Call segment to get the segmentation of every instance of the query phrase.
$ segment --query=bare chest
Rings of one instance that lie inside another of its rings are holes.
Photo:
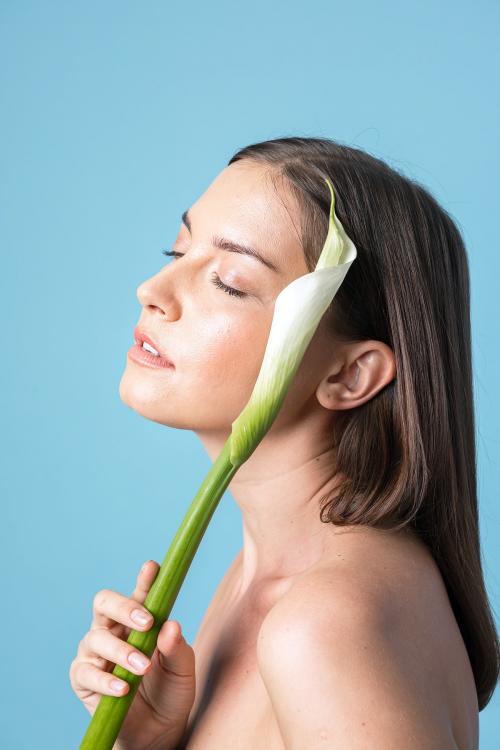
[[[244,607],[238,615],[214,609],[210,620],[204,623],[198,634],[195,645],[196,659],[196,698],[189,719],[185,748],[191,750],[256,750],[285,750],[271,704],[257,664],[256,649],[258,632],[263,616]]]

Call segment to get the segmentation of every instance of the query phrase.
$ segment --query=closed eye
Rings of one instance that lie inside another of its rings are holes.
[[[228,294],[232,296],[235,296],[240,298],[249,296],[248,294],[241,291],[228,286],[223,283],[217,273],[213,272],[211,277],[211,281],[217,288],[221,289]],[[162,254],[172,257],[176,258],[183,257],[184,254],[176,251],[170,250],[161,250]]]

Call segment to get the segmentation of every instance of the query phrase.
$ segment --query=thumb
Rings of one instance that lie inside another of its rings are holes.
[[[195,652],[183,637],[180,624],[174,620],[167,620],[159,631],[156,648],[152,660],[152,668],[144,674],[139,689],[146,701],[160,719],[171,729],[178,726],[184,727],[194,702],[196,685],[195,672]]]
[[[162,670],[173,678],[177,677],[186,679],[194,677],[195,671],[195,656],[194,651],[191,646],[187,643],[183,636],[181,626],[179,622],[175,620],[167,620],[160,630],[157,641],[157,656],[159,664]]]

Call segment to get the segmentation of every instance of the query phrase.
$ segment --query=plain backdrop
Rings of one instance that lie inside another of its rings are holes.
[[[200,196],[238,148],[256,141],[288,135],[327,136],[364,149],[426,185],[459,224],[470,259],[481,538],[485,580],[496,617],[500,607],[499,406],[500,359],[498,354],[499,276],[499,3],[441,1],[261,2],[79,2],[4,0],[0,1],[1,150],[1,323],[2,327],[1,406],[2,577],[0,734],[4,750],[77,748],[90,718],[71,690],[68,671],[79,641],[90,626],[92,598],[103,587],[130,594],[140,565],[149,558],[161,561],[184,513],[211,464],[195,434],[150,423],[120,402],[118,387],[140,310],[135,288],[166,262],[160,251],[175,240],[182,212]],[[240,512],[227,491],[207,532],[172,613],[191,642],[217,584],[241,545]],[[500,702],[497,693],[480,716],[481,749],[492,750],[500,744]]]

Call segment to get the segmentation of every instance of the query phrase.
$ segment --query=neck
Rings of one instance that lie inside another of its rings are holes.
[[[320,501],[325,495],[329,496],[336,486],[334,450],[331,446],[331,421],[328,430],[324,419],[317,415],[278,432],[271,429],[246,462],[240,467],[229,485],[229,489],[242,514],[243,530],[243,546],[241,560],[241,594],[252,584],[271,578],[287,578],[303,572],[320,561],[331,541],[335,528],[320,521]],[[201,435],[198,432],[212,460],[219,454],[228,436]]]

